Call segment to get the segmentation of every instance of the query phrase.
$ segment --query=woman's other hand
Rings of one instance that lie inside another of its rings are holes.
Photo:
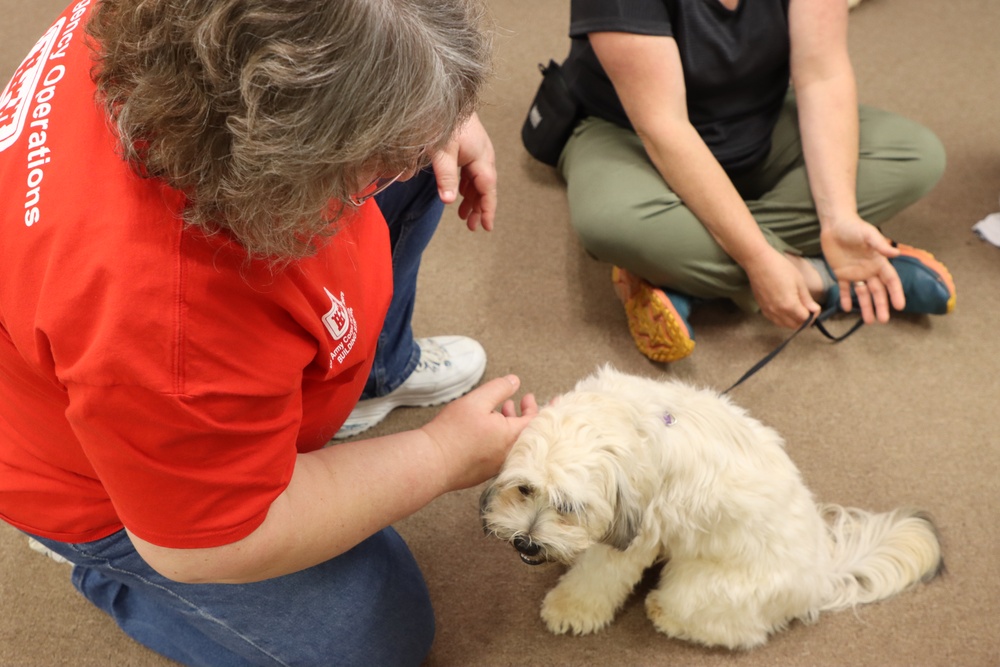
[[[863,320],[867,323],[877,322],[886,323],[890,317],[890,305],[900,311],[905,305],[905,298],[899,276],[889,260],[900,253],[874,226],[855,215],[853,218],[824,225],[821,235],[823,254],[833,271],[840,290],[842,309],[848,313],[852,308],[852,287],[857,298]]]
[[[803,275],[791,260],[769,246],[764,252],[752,258],[744,264],[754,296],[763,313],[772,323],[785,328],[797,328],[810,317],[819,314],[822,308],[813,298]]]
[[[466,221],[469,229],[474,231],[479,226],[488,231],[492,230],[497,206],[497,178],[495,154],[491,140],[477,115],[473,114],[456,132],[452,140],[433,157],[432,164],[438,185],[440,199],[447,204],[453,203],[461,194],[462,200],[458,210],[459,216]]]

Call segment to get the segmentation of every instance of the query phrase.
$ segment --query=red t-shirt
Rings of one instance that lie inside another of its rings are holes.
[[[172,548],[210,547],[238,540],[255,530],[289,481],[297,453],[321,448],[343,423],[363,389],[392,291],[388,229],[373,202],[339,225],[339,231],[316,255],[275,273],[263,262],[247,263],[241,250],[222,236],[208,237],[180,222],[184,196],[156,180],[138,178],[116,154],[113,137],[95,99],[84,27],[91,0],[72,5],[35,46],[0,97],[0,327],[0,517],[22,530],[62,541],[83,542],[106,536],[126,526],[145,541]]]

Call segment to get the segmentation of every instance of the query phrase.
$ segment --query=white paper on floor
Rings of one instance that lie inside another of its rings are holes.
[[[1000,247],[1000,213],[994,213],[988,215],[972,227],[973,231],[977,234],[984,240],[996,246]]]

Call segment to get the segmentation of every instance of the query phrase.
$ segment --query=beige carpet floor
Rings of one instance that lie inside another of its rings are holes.
[[[438,635],[427,666],[671,665],[760,667],[794,665],[847,666],[1000,666],[1000,483],[1000,251],[972,233],[971,225],[1000,207],[1000,5],[996,0],[865,0],[851,16],[851,41],[862,101],[910,116],[936,130],[948,150],[949,167],[936,190],[885,226],[889,236],[932,251],[951,268],[958,287],[958,309],[947,318],[897,317],[887,326],[868,326],[843,343],[832,346],[814,330],[801,335],[775,361],[733,393],[735,400],[785,435],[790,453],[818,499],[880,511],[907,504],[928,509],[940,524],[949,574],[891,601],[821,618],[815,625],[795,624],[761,649],[745,653],[701,649],[658,635],[645,617],[639,595],[631,598],[611,628],[591,637],[550,636],[538,619],[539,602],[561,573],[559,566],[526,567],[510,548],[481,534],[477,512],[478,488],[443,497],[398,526],[424,569],[437,610]],[[562,58],[567,48],[567,0],[492,0],[499,27],[499,71],[481,114],[497,148],[502,200],[495,232],[470,234],[450,210],[426,257],[415,321],[416,334],[461,333],[479,338],[489,353],[488,376],[518,372],[525,388],[546,400],[607,361],[626,371],[723,388],[788,335],[762,319],[710,304],[693,315],[698,347],[692,357],[667,367],[649,363],[634,349],[609,282],[610,267],[586,257],[569,228],[563,186],[553,171],[530,160],[519,143],[519,127],[538,80],[537,63]],[[172,665],[133,642],[71,589],[68,568],[32,553],[16,531],[0,525],[0,667]],[[0,0],[0,79],[5,80],[63,4],[62,0]],[[435,414],[433,409],[397,410],[377,431],[384,432],[417,426]]]

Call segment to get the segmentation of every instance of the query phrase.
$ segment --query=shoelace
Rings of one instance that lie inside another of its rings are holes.
[[[416,369],[427,370],[434,370],[449,363],[449,358],[446,350],[441,346],[436,343],[421,345],[421,355]]]
[[[733,384],[721,394],[727,394],[753,375],[778,355],[796,336],[809,327],[814,325],[823,335],[834,343],[838,343],[851,335],[863,325],[864,321],[860,317],[847,332],[839,336],[835,336],[829,332],[822,322],[838,311],[837,305],[834,304],[817,315],[809,318],[800,327],[773,350],[756,363]]]

